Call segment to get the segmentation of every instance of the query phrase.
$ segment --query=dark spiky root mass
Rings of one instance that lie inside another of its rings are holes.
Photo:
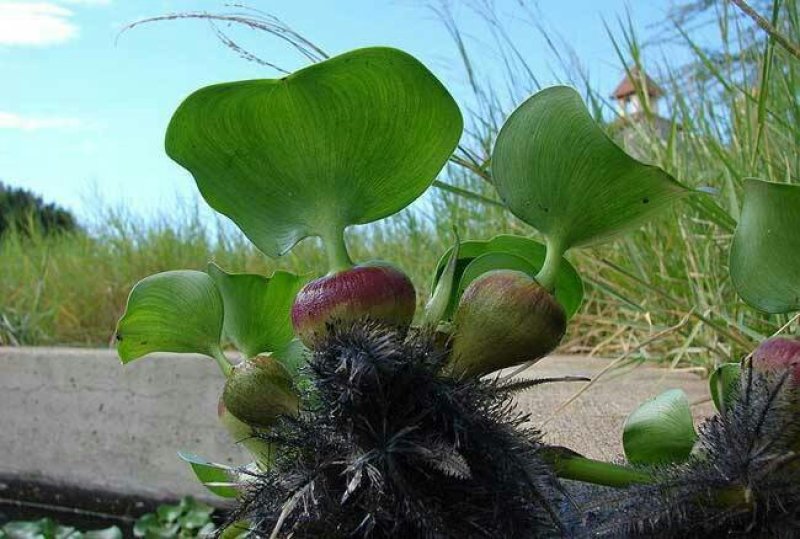
[[[310,538],[525,538],[560,535],[554,502],[559,496],[558,483],[539,456],[540,432],[524,425],[527,417],[515,409],[509,391],[499,391],[497,381],[457,381],[440,376],[443,358],[430,336],[413,332],[406,337],[368,322],[330,328],[330,337],[312,354],[308,367],[313,386],[305,401],[310,403],[297,420],[285,419],[264,438],[283,447],[272,471],[255,477],[232,520],[248,519],[258,535],[269,536],[277,529],[277,537]]]
[[[700,451],[683,464],[664,467],[655,471],[656,482],[652,485],[632,487],[621,491],[597,490],[592,509],[583,515],[586,536],[619,537],[702,538],[711,537],[772,537],[787,538],[800,536],[800,394],[788,381],[788,376],[761,375],[748,368],[743,370],[738,398],[728,409],[709,419],[700,427]],[[604,507],[613,507],[614,511],[605,511]]]

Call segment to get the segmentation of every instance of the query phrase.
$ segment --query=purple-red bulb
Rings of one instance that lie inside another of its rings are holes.
[[[328,323],[354,321],[367,318],[389,326],[406,329],[411,325],[416,307],[416,294],[413,284],[404,273],[388,265],[376,265],[372,266],[359,266],[320,278],[307,284],[297,295],[292,310],[292,321],[296,333],[305,345],[313,348],[315,343],[327,334],[326,327]]]
[[[782,371],[789,368],[791,372],[791,378],[793,385],[800,386],[800,339],[785,337],[775,337],[766,340],[761,343],[752,354],[752,364],[754,369],[760,371]]]

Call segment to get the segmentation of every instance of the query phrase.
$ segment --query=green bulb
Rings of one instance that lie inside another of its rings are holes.
[[[482,275],[468,286],[461,297],[454,319],[454,330],[449,373],[458,377],[479,377],[498,370],[541,358],[554,350],[560,342],[566,330],[566,312],[550,293],[526,273],[510,270],[495,270]]]

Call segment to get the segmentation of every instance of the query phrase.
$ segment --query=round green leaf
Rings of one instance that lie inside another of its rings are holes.
[[[152,352],[198,353],[214,357],[219,354],[219,345],[223,322],[223,300],[211,278],[204,271],[180,270],[160,273],[147,277],[136,284],[130,293],[124,315],[118,323],[116,334],[118,354],[124,364]]]
[[[643,164],[626,154],[596,124],[577,92],[572,88],[558,86],[539,91],[512,113],[499,132],[492,156],[492,175],[499,194],[512,213],[547,236],[549,241],[562,252],[572,247],[600,242],[642,222],[674,200],[690,192],[660,168]]]
[[[156,513],[159,519],[163,523],[174,523],[183,512],[183,509],[180,504],[163,504],[158,506]]]
[[[212,523],[210,515],[214,508],[206,508],[192,509],[194,508],[188,510],[179,518],[181,529],[185,531],[194,530],[198,530]]]
[[[270,277],[254,274],[229,274],[211,262],[208,267],[207,271],[221,293],[224,306],[224,333],[246,357],[252,357],[268,351],[280,360],[294,351],[293,341],[295,337],[291,321],[291,310],[296,294],[303,287],[304,279],[289,272],[277,271]]]
[[[206,87],[190,95],[175,112],[166,134],[166,150],[169,156],[192,173],[204,198],[213,208],[231,218],[260,250],[271,256],[281,255],[306,236],[316,235],[335,240],[348,225],[372,222],[401,210],[426,190],[454,150],[462,131],[462,116],[453,98],[429,70],[409,54],[390,48],[368,48],[356,50],[307,67],[282,79],[241,81]]]
[[[738,363],[724,363],[717,367],[709,378],[709,387],[712,398],[716,408],[719,411],[730,408],[738,393],[741,374],[741,365]]]
[[[152,528],[159,526],[158,519],[154,513],[146,513],[136,520],[133,528],[134,536],[138,538],[145,537],[148,531]]]
[[[476,271],[480,268],[487,268],[484,272],[496,269],[519,269],[534,276],[541,268],[546,258],[546,248],[543,244],[526,237],[511,235],[500,235],[485,241],[465,241],[460,244],[453,281],[459,286],[454,286],[445,318],[452,317],[464,288],[460,286],[466,269],[477,258],[490,253],[500,253],[522,259],[531,269],[521,269],[513,266],[520,263],[513,258],[500,257],[487,259],[472,269],[470,282],[479,276]],[[583,285],[580,276],[570,263],[565,258],[560,265],[556,279],[554,295],[556,299],[564,308],[568,318],[573,316],[580,307],[583,296]],[[434,290],[450,257],[453,248],[447,250],[440,259],[434,277],[433,288]],[[510,262],[512,266],[505,266],[503,262]],[[496,264],[488,264],[491,259]]]
[[[630,463],[650,465],[684,461],[690,454],[697,438],[687,396],[682,390],[674,389],[665,392],[641,405],[626,420],[623,433],[623,445],[625,456]]]
[[[745,181],[743,206],[739,222],[735,232],[731,253],[730,266],[732,281],[740,297],[752,306],[768,313],[783,313],[800,310],[800,185],[780,184],[751,179]]]

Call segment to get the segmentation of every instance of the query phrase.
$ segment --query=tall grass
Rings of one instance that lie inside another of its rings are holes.
[[[119,209],[101,209],[88,233],[43,234],[40,230],[23,233],[13,231],[4,236],[0,246],[0,344],[58,344],[93,346],[111,343],[117,318],[121,316],[129,290],[141,278],[157,272],[175,269],[204,269],[210,260],[227,270],[268,274],[278,268],[312,276],[324,272],[327,264],[324,250],[315,239],[303,241],[284,257],[273,260],[259,252],[229,222],[210,222],[197,207],[189,206],[159,218],[145,220]],[[380,259],[394,262],[407,271],[417,286],[420,305],[426,300],[431,273],[443,251],[453,242],[452,229],[432,217],[447,212],[453,217],[447,220],[468,236],[481,237],[486,233],[485,224],[471,214],[462,213],[458,197],[442,197],[426,201],[383,222],[350,231],[348,241],[353,259],[361,261]],[[514,226],[502,226],[491,233],[514,231]],[[497,207],[495,219],[499,220],[503,210]]]
[[[608,35],[617,53],[620,70],[653,74],[668,91],[667,134],[653,127],[656,112],[646,105],[644,115],[649,121],[628,124],[626,139],[639,158],[662,167],[686,185],[715,193],[694,197],[651,224],[611,244],[571,254],[589,286],[588,296],[566,348],[602,354],[624,353],[657,332],[674,325],[688,315],[688,322],[639,353],[675,365],[685,364],[706,367],[738,357],[787,321],[785,316],[765,316],[744,305],[735,294],[728,273],[729,248],[741,204],[742,183],[747,176],[782,182],[798,182],[800,159],[800,105],[798,93],[799,60],[756,27],[751,20],[727,2],[694,2],[665,28],[651,29],[665,39],[675,39],[692,53],[692,61],[680,67],[646,54],[653,48],[643,46],[629,18],[608,24]],[[471,138],[455,160],[470,172],[462,188],[486,192],[491,180],[488,148],[512,106],[541,86],[527,60],[534,52],[514,39],[507,20],[496,12],[490,0],[474,0],[468,4],[486,24],[486,34],[493,38],[496,62],[506,68],[501,79],[477,76],[484,68],[476,63],[469,41],[459,30],[459,22],[447,9],[441,13],[460,50],[476,101]],[[581,89],[595,117],[606,124],[612,136],[618,133],[618,112],[607,96],[607,90],[592,87],[590,75],[563,40],[541,26],[541,16],[522,1],[514,17],[527,17],[530,29],[541,34],[561,69],[561,79]],[[770,2],[772,23],[791,44],[800,41],[800,20],[797,3]],[[701,16],[706,18],[705,33],[716,30],[719,46],[712,52],[700,45],[685,28],[695,26]],[[633,77],[641,101],[649,105],[641,80]]]
[[[741,203],[742,181],[747,177],[798,183],[800,137],[799,66],[797,59],[768,38],[728,3],[710,3],[720,46],[713,53],[697,44],[687,30],[695,19],[677,20],[674,26],[650,31],[680,42],[692,52],[694,61],[679,67],[650,56],[628,19],[609,24],[609,37],[618,52],[620,71],[637,67],[655,76],[668,93],[667,119],[672,127],[665,137],[646,122],[632,125],[636,153],[644,160],[658,164],[688,186],[713,191],[678,206],[653,223],[613,243],[569,254],[585,279],[588,294],[562,348],[566,351],[610,355],[636,349],[639,357],[656,359],[671,365],[706,368],[738,356],[787,321],[786,317],[761,315],[739,301],[728,277],[728,250]],[[210,223],[191,207],[178,216],[144,222],[124,212],[104,210],[91,233],[55,236],[8,234],[0,244],[0,343],[100,345],[109,341],[132,284],[149,273],[178,268],[202,269],[210,259],[229,270],[268,273],[278,267],[317,275],[325,265],[322,251],[313,239],[303,242],[289,255],[274,262],[259,253],[235,230],[223,223]],[[498,205],[491,181],[489,155],[497,130],[514,106],[541,86],[526,58],[535,53],[517,42],[490,0],[472,0],[470,14],[484,20],[487,38],[477,44],[459,32],[459,19],[442,4],[438,12],[456,44],[474,97],[468,111],[468,132],[441,183],[421,203],[384,222],[352,231],[348,238],[355,260],[380,258],[396,262],[411,275],[424,301],[435,262],[452,240],[452,227],[457,226],[463,239],[487,238],[499,233],[537,234]],[[562,72],[560,78],[583,91],[594,115],[614,132],[615,109],[603,89],[592,88],[590,75],[561,38],[543,29],[538,14],[521,1],[513,18],[529,17],[530,30],[542,34]],[[797,4],[787,1],[767,16],[790,42],[800,42],[800,18]],[[471,50],[492,47],[490,67],[477,64]],[[654,334],[677,324],[678,328],[646,346],[636,348]]]

